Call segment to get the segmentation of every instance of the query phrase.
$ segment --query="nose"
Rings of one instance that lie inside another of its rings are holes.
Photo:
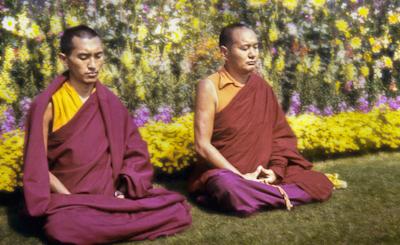
[[[251,58],[255,58],[257,56],[258,50],[254,48],[250,48],[249,50],[248,57]]]
[[[93,57],[89,59],[88,65],[88,69],[92,70],[96,68],[95,61],[95,60]]]

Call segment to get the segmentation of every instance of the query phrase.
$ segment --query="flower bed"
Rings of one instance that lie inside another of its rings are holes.
[[[347,112],[325,117],[312,114],[307,114],[296,116],[289,116],[288,120],[298,138],[298,147],[305,155],[347,153],[374,150],[385,148],[400,149],[400,111],[391,110],[385,106],[380,108],[376,108],[367,113],[355,112]],[[148,145],[152,163],[157,171],[163,174],[172,174],[180,172],[190,166],[195,161],[193,126],[193,112],[174,119],[169,123],[151,121],[140,128],[141,135]],[[14,130],[1,135],[0,150],[0,191],[13,191],[17,186],[21,186],[21,177],[23,134],[22,130]]]

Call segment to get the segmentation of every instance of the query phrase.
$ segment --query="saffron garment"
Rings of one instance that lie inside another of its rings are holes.
[[[256,74],[251,74],[245,86],[241,86],[231,79],[224,68],[209,77],[216,87],[219,102],[215,116],[211,143],[223,156],[243,174],[253,172],[260,165],[272,170],[277,174],[278,180],[272,184],[278,185],[286,192],[293,205],[298,205],[315,201],[323,201],[329,198],[333,189],[333,185],[324,174],[311,170],[313,164],[303,158],[297,149],[297,140],[286,119],[271,88],[266,81]],[[253,213],[260,209],[285,206],[285,200],[276,187],[244,179],[228,170],[215,168],[204,160],[200,159],[195,168],[189,182],[189,189],[200,203],[211,205],[223,210],[245,215]],[[222,91],[228,87],[232,91],[226,92]]]
[[[53,121],[52,130],[55,131],[63,126],[72,119],[79,110],[83,104],[83,100],[81,99],[79,95],[73,87],[69,82],[70,81],[65,81],[61,87],[52,97],[53,113]],[[95,87],[92,92],[95,92]]]
[[[96,90],[81,107],[74,117],[63,126],[49,134],[47,156],[43,136],[43,117],[45,110],[53,95],[62,85],[67,78],[59,75],[47,89],[36,98],[31,107],[27,123],[24,154],[24,196],[28,214],[33,217],[46,216],[44,230],[50,240],[63,243],[83,244],[106,243],[123,240],[133,240],[154,239],[159,236],[174,234],[183,230],[191,224],[190,208],[187,204],[184,197],[176,193],[160,188],[153,188],[151,183],[153,172],[150,162],[146,144],[141,138],[136,126],[132,121],[127,110],[115,95],[97,81]],[[56,176],[72,194],[68,195],[51,193],[48,170]],[[117,189],[124,191],[125,199],[115,198],[114,194]]]

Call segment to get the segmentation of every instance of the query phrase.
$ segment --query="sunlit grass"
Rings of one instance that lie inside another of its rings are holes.
[[[146,241],[138,244],[400,244],[400,153],[381,153],[377,154],[318,162],[314,168],[324,172],[338,172],[340,177],[348,182],[348,189],[335,191],[331,199],[324,203],[318,203],[297,207],[293,211],[279,210],[262,212],[247,218],[242,218],[206,211],[192,203],[193,225],[186,231],[175,236],[158,239],[152,242]],[[35,236],[36,230],[19,220],[14,202],[8,201],[0,207],[0,244],[36,244],[42,241]],[[180,181],[175,182],[169,181],[169,183],[161,182],[160,184],[184,193],[184,182]]]

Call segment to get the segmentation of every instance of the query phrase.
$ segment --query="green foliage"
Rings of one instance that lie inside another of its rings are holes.
[[[57,58],[59,34],[67,27],[86,24],[96,29],[103,38],[107,54],[107,62],[101,75],[102,81],[114,90],[132,111],[142,104],[147,104],[154,114],[161,105],[170,105],[178,115],[184,108],[193,108],[193,98],[195,85],[198,80],[210,74],[221,65],[217,42],[220,29],[231,22],[244,21],[252,25],[259,34],[262,49],[260,71],[273,86],[286,109],[290,106],[292,93],[300,93],[301,110],[306,110],[308,106],[313,105],[323,109],[327,107],[338,108],[339,103],[344,102],[355,107],[361,97],[373,102],[382,94],[392,97],[398,96],[400,48],[399,38],[400,28],[400,13],[396,4],[391,1],[351,1],[259,0],[240,1],[226,0],[188,1],[184,0],[168,1],[134,1],[117,0],[113,1],[42,1],[32,6],[26,1],[6,1],[1,5],[3,9],[0,14],[2,38],[0,42],[2,79],[0,85],[12,90],[14,98],[0,103],[15,103],[25,96],[33,97],[46,86],[52,77],[64,70]],[[13,48],[15,57],[7,61],[5,52]]]

